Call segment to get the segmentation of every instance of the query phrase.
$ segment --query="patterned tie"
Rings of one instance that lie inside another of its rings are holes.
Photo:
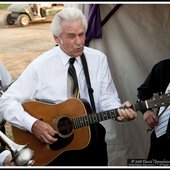
[[[161,107],[159,111],[158,116],[161,115],[159,118],[159,121],[155,129],[155,131],[157,138],[165,134],[167,130],[168,123],[170,116],[170,106],[166,107]],[[169,93],[170,91],[170,82],[169,84],[165,92],[165,93]]]
[[[76,72],[74,65],[73,65],[76,59],[74,58],[76,57],[71,57],[69,60],[69,65],[70,63],[68,70],[68,74],[70,78],[72,83],[70,84],[72,84],[71,89],[71,91],[72,95],[70,96],[78,97],[79,93],[78,82]]]
[[[166,108],[166,109],[162,115],[160,116],[159,121],[156,127],[155,126],[155,131],[157,138],[165,134],[167,130],[167,127],[170,114],[170,107]],[[159,112],[163,111],[165,107],[161,107]]]

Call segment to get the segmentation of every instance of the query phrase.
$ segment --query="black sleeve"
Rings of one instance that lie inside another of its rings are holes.
[[[138,97],[138,101],[143,100],[141,101],[147,100],[151,98],[152,98],[154,93],[157,93],[158,95],[162,93],[165,93],[165,91],[167,87],[170,82],[170,75],[169,77],[170,69],[170,59],[166,59],[159,62],[154,66],[153,67],[151,71],[142,85],[137,88],[138,92],[137,97]],[[149,109],[145,109],[141,112],[143,113]]]
[[[0,143],[0,153],[7,149],[4,145],[3,147]]]
[[[160,65],[156,64],[152,69],[151,71],[142,85],[137,88],[138,92],[137,96],[138,98],[138,99],[142,100],[146,100],[152,97],[153,95],[153,93],[157,93],[159,91],[160,87]]]

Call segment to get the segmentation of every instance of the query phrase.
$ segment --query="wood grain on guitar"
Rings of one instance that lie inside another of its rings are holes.
[[[56,136],[59,140],[53,144],[49,145],[43,143],[37,139],[34,135],[27,131],[24,131],[12,125],[13,138],[16,143],[21,144],[29,144],[29,146],[34,152],[34,159],[35,161],[34,166],[45,166],[47,165],[61,154],[66,151],[73,150],[80,150],[84,148],[89,144],[91,136],[90,129],[89,125],[97,123],[105,120],[117,118],[118,114],[117,109],[118,108],[98,113],[93,113],[89,104],[86,100],[73,98],[65,101],[59,104],[54,104],[46,103],[38,101],[30,101],[23,104],[24,110],[34,117],[35,117],[48,123],[58,132],[57,136]],[[155,108],[163,106],[166,106],[170,104],[170,94],[165,94],[157,97],[146,101],[142,101],[137,103],[133,106],[135,111],[140,111],[145,108]]]
[[[69,99],[62,103],[58,104],[51,104],[38,101],[33,101],[27,102],[23,104],[24,110],[33,116],[44,121],[49,123],[52,127],[58,131],[58,135],[56,136],[60,139],[52,145],[47,145],[40,142],[34,135],[27,131],[24,131],[12,125],[13,137],[15,142],[19,144],[24,144],[28,143],[30,148],[34,151],[34,159],[35,161],[34,166],[43,166],[47,165],[54,159],[62,153],[69,150],[79,150],[85,148],[89,144],[91,136],[90,131],[89,125],[105,120],[115,118],[116,110],[111,110],[99,113],[89,114],[92,113],[91,108],[89,104],[86,100],[81,99]]]

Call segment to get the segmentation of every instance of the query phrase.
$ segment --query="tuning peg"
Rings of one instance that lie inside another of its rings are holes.
[[[153,98],[154,98],[158,97],[158,93],[153,93]]]

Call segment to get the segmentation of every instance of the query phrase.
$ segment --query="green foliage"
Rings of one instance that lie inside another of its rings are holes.
[[[0,4],[0,9],[5,9],[11,4]]]

